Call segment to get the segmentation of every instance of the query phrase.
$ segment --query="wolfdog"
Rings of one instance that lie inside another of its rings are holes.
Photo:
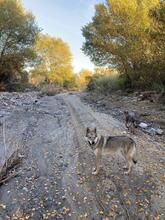
[[[135,129],[137,126],[135,118],[135,114],[132,112],[124,111],[125,120],[125,124],[126,128],[128,128],[129,131],[134,134],[135,133]]]
[[[101,165],[102,154],[103,155],[104,155],[108,154],[113,155],[117,152],[120,151],[124,157],[128,164],[128,169],[125,173],[125,174],[129,174],[132,168],[133,164],[135,164],[137,163],[136,156],[136,144],[132,138],[125,136],[111,136],[105,137],[101,135],[98,135],[97,132],[96,128],[92,129],[91,128],[87,128],[86,131],[86,137],[85,137],[89,145],[94,152],[96,156],[96,167],[92,174],[97,175],[99,172]]]

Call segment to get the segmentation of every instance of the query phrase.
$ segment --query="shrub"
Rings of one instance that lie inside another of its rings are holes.
[[[152,84],[152,88],[151,89],[155,91],[160,92],[165,91],[165,85],[161,84],[163,83],[157,83],[155,82]]]
[[[107,95],[114,91],[121,89],[123,86],[124,88],[124,80],[121,78],[120,78],[118,74],[114,74],[110,75],[108,74],[104,75],[94,74],[93,76],[89,77],[89,81],[87,86],[87,90],[99,93],[106,95]]]
[[[45,95],[49,96],[53,96],[63,91],[63,88],[58,86],[54,84],[42,84],[42,86],[41,84],[39,88],[40,90],[40,96],[45,96]]]

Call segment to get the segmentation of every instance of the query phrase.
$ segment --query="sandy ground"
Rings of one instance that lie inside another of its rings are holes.
[[[45,97],[41,98],[33,94],[28,104],[22,104],[22,100],[19,104],[10,105],[11,100],[8,101],[8,105],[1,106],[2,113],[0,130],[0,150],[1,166],[4,164],[4,153],[6,158],[10,152],[19,149],[23,158],[22,163],[14,169],[19,173],[19,175],[0,186],[0,219],[71,219],[79,220],[83,219],[96,220],[121,219],[125,220],[140,219],[165,219],[165,169],[164,171],[165,159],[164,144],[160,142],[156,142],[149,136],[145,134],[129,135],[136,141],[138,148],[138,162],[129,176],[124,175],[123,168],[125,162],[121,155],[117,155],[115,159],[109,156],[103,157],[103,168],[98,176],[91,175],[94,164],[94,155],[87,145],[84,138],[86,126],[96,125],[99,133],[105,135],[120,135],[126,132],[124,124],[110,115],[96,111],[80,100],[81,94],[72,93],[68,93],[49,97]],[[5,135],[5,144],[4,141],[4,133]]]

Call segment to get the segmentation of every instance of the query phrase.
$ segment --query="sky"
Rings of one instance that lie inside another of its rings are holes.
[[[94,5],[97,3],[103,2],[103,0],[22,0],[25,9],[30,10],[36,18],[37,23],[42,30],[43,33],[47,33],[52,36],[62,38],[70,47],[73,57],[73,66],[75,72],[79,72],[82,68],[86,68],[92,70],[94,69],[94,66],[90,60],[81,50],[82,45],[85,40],[82,35],[81,28],[89,22],[94,14]]]

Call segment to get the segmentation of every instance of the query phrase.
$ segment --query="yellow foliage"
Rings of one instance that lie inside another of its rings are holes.
[[[30,72],[28,79],[29,83],[37,86],[38,85],[45,80],[45,77],[43,75],[39,75],[38,73],[38,75],[34,75],[31,73]]]
[[[85,87],[88,81],[88,77],[92,75],[93,73],[93,72],[87,69],[82,69],[79,73],[76,78],[76,86],[80,89],[86,88]]]
[[[117,69],[105,67],[97,67],[94,72],[95,74],[102,75],[111,75],[112,76],[113,75],[114,76],[118,74],[118,73]]]
[[[67,80],[71,80],[73,76],[73,72],[71,63],[72,59],[72,57],[69,46],[61,39],[59,38],[50,37],[49,35],[45,34],[41,34],[38,39],[37,43],[35,44],[34,48],[40,59],[40,61],[38,65],[36,65],[34,72],[38,72],[38,74],[43,75],[45,75],[45,79],[49,82],[52,83],[56,83],[62,85]]]
[[[136,31],[140,28],[141,29],[145,30],[145,29],[149,28],[152,23],[151,19],[149,15],[150,10],[155,7],[159,5],[159,0],[140,0],[142,1],[136,0],[108,0],[108,3],[114,13],[120,21],[120,22],[125,24],[129,28],[126,30],[128,34],[129,33]]]

